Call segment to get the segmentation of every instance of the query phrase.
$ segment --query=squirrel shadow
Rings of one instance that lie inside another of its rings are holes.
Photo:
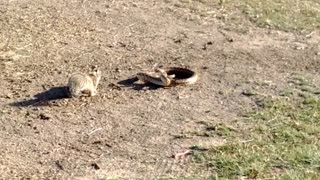
[[[40,93],[34,95],[34,98],[17,102],[11,103],[10,106],[18,107],[22,107],[35,106],[33,107],[40,106],[44,106],[48,105],[50,101],[69,98],[68,91],[68,87],[66,86],[62,86],[60,87],[56,87],[50,88],[50,89]]]
[[[135,90],[143,90],[147,88],[149,90],[155,90],[160,88],[164,88],[161,86],[150,83],[146,83],[140,84],[142,83],[136,83],[138,80],[139,79],[135,76],[124,80],[119,81],[116,83],[125,87],[130,87]]]

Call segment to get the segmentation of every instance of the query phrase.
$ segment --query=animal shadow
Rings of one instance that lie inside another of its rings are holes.
[[[136,76],[123,80],[119,81],[116,83],[125,87],[130,87],[135,90],[142,90],[147,88],[149,90],[155,90],[159,88],[162,88],[162,86],[157,85],[150,83],[146,83],[140,84],[142,83],[137,83],[138,79]]]
[[[34,98],[17,102],[9,104],[12,106],[17,107],[40,106],[43,106],[48,105],[50,101],[52,101],[62,99],[69,98],[68,93],[68,87],[66,86],[62,86],[60,87],[56,87],[50,88],[50,89],[35,95],[34,94]]]

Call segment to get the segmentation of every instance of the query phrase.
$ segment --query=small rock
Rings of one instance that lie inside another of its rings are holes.
[[[122,71],[118,68],[115,68],[115,71],[119,73]]]
[[[181,39],[178,39],[174,40],[174,43],[181,43],[183,41]]]
[[[39,118],[42,120],[47,120],[51,119],[51,117],[42,113],[40,113]]]
[[[293,46],[294,49],[297,50],[303,50],[307,49],[307,45],[303,43],[295,42]]]
[[[55,161],[55,165],[56,165],[58,169],[63,170],[64,170],[64,167],[63,167],[61,162],[59,161]]]
[[[5,98],[10,99],[13,97],[12,94],[9,94],[5,95]]]
[[[256,93],[250,90],[245,90],[241,93],[246,96],[251,96],[256,95]]]
[[[202,69],[207,70],[205,69],[209,69],[209,67],[207,66],[202,66]]]
[[[109,83],[111,84],[108,84],[108,88],[109,87],[112,89],[121,90],[121,87],[118,85],[113,83]]]
[[[210,126],[205,128],[207,129],[205,130],[210,131],[216,131],[217,129],[217,127],[215,126]]]
[[[25,115],[26,117],[29,116],[30,116],[30,112],[28,110]]]
[[[234,42],[234,39],[230,37],[228,37],[227,40],[229,42]]]

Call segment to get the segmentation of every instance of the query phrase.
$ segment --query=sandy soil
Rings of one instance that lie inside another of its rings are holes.
[[[0,179],[37,179],[41,178],[60,179],[92,179],[111,178],[132,179],[150,179],[160,177],[173,178],[194,175],[200,178],[208,177],[215,170],[195,163],[196,159],[190,156],[180,159],[171,158],[174,154],[183,152],[196,145],[207,148],[224,144],[227,140],[220,137],[209,137],[201,135],[209,124],[229,123],[236,122],[234,128],[242,128],[241,118],[243,114],[258,108],[257,99],[248,96],[247,91],[256,91],[269,97],[291,87],[288,79],[297,74],[301,74],[319,82],[320,37],[318,31],[308,35],[288,33],[272,30],[257,28],[245,19],[242,27],[225,23],[220,17],[224,12],[219,10],[218,5],[209,1],[199,1],[194,8],[188,7],[186,1],[170,0],[163,1],[149,0],[97,1],[38,0],[0,1],[0,107]],[[200,79],[194,86],[176,87],[166,89],[144,86],[139,82],[130,82],[130,78],[138,72],[150,70],[155,65],[191,67],[199,73]],[[67,79],[73,72],[85,72],[96,63],[104,73],[99,89],[99,95],[93,98],[71,99],[64,98]]]

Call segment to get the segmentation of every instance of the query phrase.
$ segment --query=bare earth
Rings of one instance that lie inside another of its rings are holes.
[[[37,179],[41,178],[72,179],[98,179],[109,178],[132,179],[172,178],[193,176],[203,179],[214,173],[214,169],[197,164],[190,156],[180,159],[171,158],[174,154],[183,152],[196,145],[208,148],[224,144],[227,140],[220,137],[200,136],[196,134],[205,131],[206,125],[237,121],[235,129],[246,125],[240,122],[242,115],[257,108],[256,100],[242,93],[254,90],[269,97],[291,87],[288,79],[297,74],[309,77],[319,84],[320,33],[296,34],[257,28],[243,17],[243,25],[227,23],[219,17],[225,15],[215,2],[207,1],[199,1],[193,9],[187,6],[187,1],[169,0],[163,1],[149,0],[97,1],[39,0],[0,1],[0,4],[0,123],[0,179]],[[199,73],[200,79],[195,85],[185,87],[161,88],[145,87],[139,82],[129,82],[136,72],[150,71],[154,64],[169,66],[191,67]],[[92,98],[72,99],[63,98],[68,77],[71,73],[88,71],[91,65],[97,64],[103,72],[98,96]]]

